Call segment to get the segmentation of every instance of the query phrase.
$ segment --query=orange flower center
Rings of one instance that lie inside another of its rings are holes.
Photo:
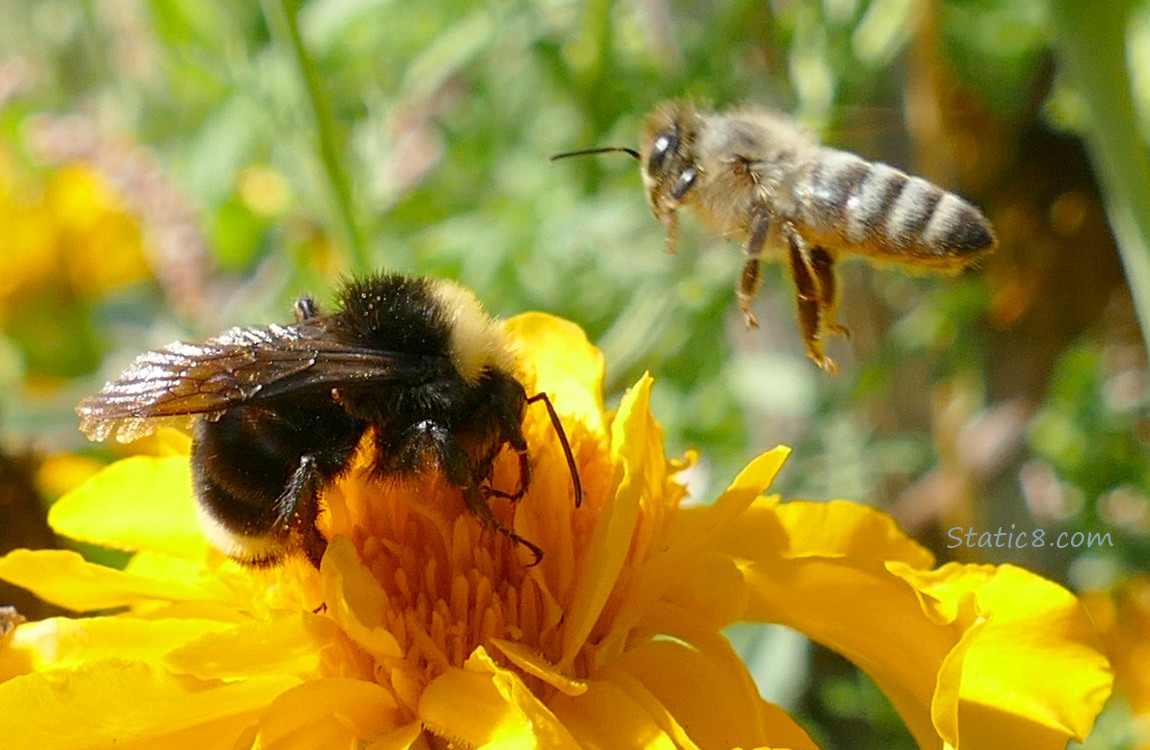
[[[492,497],[489,502],[498,519],[543,549],[545,557],[539,566],[530,567],[532,552],[495,529],[487,527],[468,512],[460,490],[446,483],[434,470],[405,481],[380,481],[363,461],[325,493],[326,512],[321,516],[321,530],[330,538],[338,534],[348,537],[384,596],[382,626],[396,639],[402,658],[376,660],[375,679],[392,690],[413,714],[424,687],[450,667],[460,667],[478,646],[499,639],[526,644],[543,655],[556,658],[564,611],[548,588],[558,579],[571,577],[570,565],[559,564],[573,547],[570,513],[590,513],[587,502],[577,511],[570,499],[570,479],[565,460],[559,457],[553,470],[550,450],[532,462],[536,469],[526,495],[517,502]],[[498,458],[491,486],[511,489],[518,483],[518,459],[509,449]],[[517,513],[550,519],[551,523],[525,528],[515,523]],[[592,525],[580,522],[576,528],[589,529]]]

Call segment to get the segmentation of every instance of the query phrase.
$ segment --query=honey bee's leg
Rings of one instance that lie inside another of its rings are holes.
[[[677,253],[677,246],[680,232],[677,211],[675,208],[668,208],[658,217],[665,230],[665,246],[668,253],[673,255]]]
[[[809,254],[809,261],[817,285],[822,315],[822,330],[829,332],[839,334],[849,338],[850,334],[849,329],[836,322],[837,296],[837,281],[833,257],[828,251],[821,247],[814,247]]]
[[[748,239],[745,248],[746,259],[741,274],[737,292],[739,308],[749,329],[758,328],[758,322],[751,309],[752,303],[757,293],[761,278],[761,257],[764,250],[770,227],[770,217],[767,212],[762,211],[755,214],[752,220]]]
[[[679,237],[678,209],[682,200],[694,187],[698,177],[698,171],[693,167],[687,167],[677,178],[667,196],[659,198],[661,209],[660,220],[664,226],[666,235],[665,239],[667,251],[671,254],[676,254]]]
[[[825,355],[821,339],[824,303],[812,263],[803,240],[792,224],[785,221],[781,227],[788,244],[791,273],[796,287],[796,297],[798,317],[808,356],[822,369],[830,373],[835,372],[837,368],[833,361]]]

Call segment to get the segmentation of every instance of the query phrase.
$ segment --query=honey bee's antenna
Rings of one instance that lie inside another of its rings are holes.
[[[559,153],[550,157],[550,161],[555,161],[561,159],[575,156],[590,155],[605,153],[616,152],[626,153],[637,161],[641,161],[641,155],[634,149],[623,147],[598,147]]]

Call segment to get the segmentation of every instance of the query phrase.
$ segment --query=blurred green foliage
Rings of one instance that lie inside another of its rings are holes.
[[[753,454],[785,441],[798,449],[779,480],[785,495],[845,496],[891,509],[910,530],[949,558],[1027,563],[1060,580],[1102,586],[1097,566],[1074,568],[1085,550],[1026,560],[969,550],[947,553],[939,542],[950,524],[1114,530],[1116,547],[1087,553],[1114,576],[1146,567],[1150,520],[1145,354],[1105,218],[1116,191],[1094,186],[1079,142],[1056,132],[1110,119],[1145,148],[1146,112],[1093,113],[1064,70],[1052,14],[1043,0],[834,0],[589,2],[330,0],[209,3],[196,0],[23,0],[0,4],[0,168],[7,224],[22,217],[42,228],[71,215],[42,200],[58,171],[77,163],[89,166],[122,202],[107,209],[139,221],[148,272],[94,288],[91,273],[71,267],[99,230],[53,234],[60,271],[0,279],[0,415],[8,449],[82,450],[70,407],[137,352],[179,337],[203,337],[228,326],[284,320],[296,294],[329,290],[345,275],[382,267],[454,278],[473,288],[497,315],[542,309],[579,322],[607,354],[609,398],[614,399],[646,369],[656,374],[655,406],[674,452],[698,447],[703,459],[690,475],[697,498],[711,497]],[[1003,249],[981,272],[957,278],[914,278],[857,263],[845,267],[843,317],[855,337],[829,342],[842,372],[829,378],[804,359],[788,279],[772,267],[758,307],[761,331],[745,332],[732,304],[741,250],[686,221],[679,255],[664,254],[661,228],[648,212],[636,164],[619,154],[549,163],[552,153],[595,145],[636,146],[644,112],[671,96],[721,106],[752,100],[780,106],[833,142],[923,174],[974,199],[997,224]],[[868,712],[886,727],[881,696],[831,672],[790,706],[820,723],[813,731],[840,743]],[[1133,102],[1150,102],[1150,62],[1132,46],[1123,75],[1134,81]],[[1027,476],[1050,477],[1065,503],[1044,516]],[[25,268],[33,245],[0,244],[0,268]],[[1129,4],[1135,37],[1150,15],[1144,0]],[[93,254],[97,266],[134,246],[127,240]],[[884,730],[874,746],[911,746]]]

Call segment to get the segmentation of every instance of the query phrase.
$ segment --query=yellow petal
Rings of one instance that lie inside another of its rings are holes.
[[[523,644],[493,637],[491,644],[498,648],[511,662],[528,674],[542,680],[567,695],[573,696],[582,694],[587,688],[586,682],[580,680],[572,679],[561,673],[538,653],[531,650]]]
[[[525,368],[534,368],[534,379],[536,389],[553,395],[555,407],[559,413],[571,415],[594,431],[604,430],[603,415],[602,387],[605,368],[602,353],[590,343],[582,329],[569,321],[542,313],[526,313],[508,319],[504,324],[505,328],[519,343]]]
[[[59,453],[46,456],[36,472],[36,486],[45,497],[59,497],[83,483],[104,468],[104,463],[88,455],[73,453]]]
[[[818,557],[876,561],[901,561],[917,568],[928,568],[934,565],[934,557],[928,550],[906,535],[889,516],[866,506],[848,501],[815,502],[793,501],[778,504],[759,500],[740,516],[738,522],[723,532],[722,549],[736,557],[761,558],[765,549],[770,548],[770,554],[788,558]],[[769,539],[760,535],[766,530],[772,535]]]
[[[774,750],[820,750],[802,727],[785,711],[779,706],[763,701],[760,707],[760,712],[763,722],[768,728],[772,741],[769,747]]]
[[[951,564],[934,571],[917,571],[901,565],[891,568],[929,598],[943,602],[969,601],[969,608],[960,605],[947,608],[967,627],[961,642],[949,656],[942,670],[952,676],[946,683],[940,678],[940,693],[934,708],[937,726],[951,728],[942,737],[958,747],[959,739],[977,748],[991,731],[1009,730],[1019,750],[1064,746],[1069,737],[1082,741],[1111,691],[1111,674],[1092,623],[1075,597],[1064,588],[1015,566],[985,566]]]
[[[219,571],[206,571],[203,561],[195,561],[180,557],[174,557],[164,553],[144,551],[135,553],[127,562],[122,570],[126,573],[141,578],[183,583],[196,582],[209,587],[219,596],[220,601],[242,606],[250,601],[226,597],[227,589],[224,580],[215,578],[212,574]]]
[[[384,619],[387,606],[386,595],[371,572],[364,564],[351,541],[341,534],[330,541],[322,561],[320,574],[323,581],[325,600],[329,613],[351,638],[377,659],[402,658],[403,653],[395,636],[386,629]]]
[[[699,617],[697,612],[659,601],[637,627],[638,632],[664,636],[656,640],[641,641],[611,661],[611,669],[624,669],[639,681],[644,687],[690,736],[691,740],[703,747],[765,746],[815,748],[814,744],[783,711],[765,711],[756,685],[741,659],[724,636],[716,631],[706,617]]]
[[[13,607],[0,607],[0,682],[4,682],[12,677],[32,671],[33,667],[31,656],[25,649],[18,649],[13,647],[17,631],[26,624],[26,620]]]
[[[364,750],[413,750],[432,750],[427,742],[422,726],[417,720],[407,725],[399,727],[388,732],[367,746]]]
[[[951,740],[1013,722],[1010,734],[1019,747],[1043,747],[1051,726],[1062,727],[1061,743],[1087,728],[1108,688],[1104,665],[1088,636],[1089,626],[1071,595],[1034,576],[1008,571],[998,589],[992,585],[996,568],[982,568],[977,572],[949,566],[934,572],[920,571],[932,558],[879,512],[847,503],[789,503],[775,506],[761,501],[753,504],[737,526],[719,539],[715,547],[739,560],[748,585],[746,620],[786,624],[845,656],[871,677],[890,700],[921,746],[936,746],[942,737]],[[1054,684],[1049,691],[1038,690],[1037,705],[1012,706],[1031,690],[1026,674],[1043,674],[1039,664],[1068,671],[1064,679],[1080,681],[1076,690]],[[1029,628],[1040,641],[1024,649],[1025,659],[1012,653],[1009,644]],[[996,607],[1010,626],[995,636]],[[1017,601],[1022,608],[1011,612],[1010,601]],[[995,710],[1008,720],[991,719]]]
[[[425,727],[436,735],[468,746],[529,749],[539,747],[576,750],[580,747],[567,730],[522,681],[517,674],[497,666],[480,646],[468,659],[462,669],[451,667],[427,686],[419,702],[418,714]]]
[[[611,669],[622,669],[635,678],[666,711],[693,743],[703,748],[723,748],[780,744],[781,737],[772,737],[761,721],[759,696],[744,669],[733,672],[725,660],[717,661],[706,654],[681,642],[670,640],[648,641],[630,649],[612,662]],[[793,725],[786,730],[793,731]]]
[[[664,604],[675,604],[694,613],[697,622],[715,631],[739,620],[746,609],[748,594],[743,573],[731,557],[711,552],[698,555],[690,564],[671,566],[665,568],[678,573],[665,583],[665,590],[658,601]],[[645,580],[639,580],[636,587],[641,593],[650,584]],[[647,616],[654,605],[653,601],[642,608],[641,616]],[[642,601],[636,600],[636,606],[643,605]]]
[[[194,581],[212,593],[209,600],[152,601],[133,607],[133,614],[140,617],[154,617],[170,616],[209,619],[230,622],[246,621],[251,618],[253,605],[257,602],[285,609],[314,609],[322,599],[319,593],[304,598],[305,581],[293,581],[291,586],[276,586],[276,576],[284,575],[296,561],[290,559],[278,568],[266,570],[245,568],[231,561],[221,560],[208,564],[155,552],[142,551],[134,554],[124,566],[123,573],[139,578],[175,582],[183,585]],[[276,600],[274,604],[268,601],[273,596]]]
[[[391,694],[374,682],[344,678],[328,678],[310,681],[288,690],[277,697],[259,719],[259,747],[263,750],[306,750],[329,747],[355,747],[381,738],[399,727],[399,714],[396,703]]]
[[[79,540],[123,550],[153,550],[190,559],[202,559],[209,545],[201,530],[196,503],[192,495],[190,471],[187,455],[166,457],[134,456],[109,465],[63,497],[49,509],[49,522],[58,533]]]
[[[141,450],[138,452],[158,456],[182,456],[186,458],[190,456],[192,445],[192,439],[187,432],[169,427],[162,427],[151,434],[132,444],[133,448],[148,446],[148,451]],[[145,439],[148,443],[142,443]]]
[[[640,702],[634,698],[618,684],[609,680],[591,680],[586,693],[576,698],[559,694],[551,700],[550,705],[555,714],[572,735],[579,747],[589,750],[613,750],[617,748],[632,748],[648,750],[675,750],[681,747]]]
[[[226,624],[204,620],[186,619],[144,620],[126,617],[94,617],[81,619],[55,618],[24,624],[18,628],[11,647],[28,655],[28,664],[37,671],[76,667],[89,662],[115,658],[156,664],[172,649],[201,637],[204,633],[224,628]]]
[[[661,550],[637,565],[627,598],[622,602],[611,633],[599,649],[608,654],[618,651],[634,626],[658,600],[681,601],[719,629],[739,619],[745,607],[747,592],[742,573],[727,553],[709,554],[705,548],[725,531],[738,524],[742,515],[770,484],[790,452],[788,448],[780,446],[755,458],[736,478],[729,487],[713,504],[679,509]],[[774,501],[759,499],[767,508]]]
[[[177,678],[144,663],[107,660],[84,665],[76,669],[24,675],[0,684],[0,737],[18,740],[18,747],[42,750],[65,750],[230,747],[274,697],[297,683],[295,679],[283,677],[256,678],[232,683],[207,683],[185,677]]]
[[[604,507],[590,541],[584,563],[586,572],[578,578],[567,613],[568,619],[564,629],[562,654],[557,667],[566,673],[598,618],[604,604],[613,588],[629,552],[643,497],[650,484],[649,441],[658,438],[650,433],[658,430],[649,412],[652,378],[645,376],[624,396],[612,426],[612,455],[618,478],[613,500]],[[660,448],[659,462],[663,461]]]
[[[776,503],[760,498],[734,526],[716,540],[717,550],[735,556],[748,584],[746,620],[785,624],[845,656],[871,677],[890,700],[917,741],[924,747],[938,745],[938,735],[931,722],[930,709],[938,668],[961,635],[961,628],[937,624],[925,616],[916,594],[909,585],[889,573],[874,542],[855,538],[839,524],[860,534],[877,533],[884,539],[889,531],[877,512],[847,503]],[[890,554],[925,560],[917,546],[894,537]],[[828,539],[821,539],[805,525],[819,522],[828,532]],[[845,557],[845,550],[863,550],[863,557]]]
[[[693,552],[719,535],[735,533],[738,525],[752,503],[767,490],[790,453],[790,449],[785,446],[779,446],[756,457],[739,473],[727,489],[711,504],[694,506],[682,509],[671,532],[670,548],[686,548]],[[766,509],[772,505],[761,500]]]
[[[76,611],[89,611],[114,608],[152,601],[209,601],[218,598],[218,591],[197,583],[139,576],[87,562],[77,553],[64,550],[15,550],[0,558],[0,578],[29,590],[44,601]]]
[[[164,664],[177,674],[188,674],[201,679],[234,679],[259,675],[294,675],[304,678],[316,676],[325,660],[341,664],[351,673],[355,664],[355,654],[338,625],[329,618],[309,613],[301,613],[251,621],[228,627],[217,627],[195,639],[191,639],[166,654]],[[371,677],[370,665],[361,665],[364,677]]]

